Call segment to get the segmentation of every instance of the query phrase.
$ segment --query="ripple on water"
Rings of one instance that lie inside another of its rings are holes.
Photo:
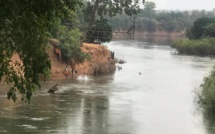
[[[42,118],[44,117],[40,117],[38,118],[30,118],[30,120],[37,121],[41,121],[46,120],[51,118],[49,117]]]
[[[2,108],[6,111],[11,111],[13,109],[9,107],[4,107],[6,108]]]
[[[57,100],[55,101],[62,102],[66,102],[66,100]]]
[[[4,128],[0,128],[0,133],[9,133],[5,130],[2,129]]]
[[[17,126],[23,127],[27,129],[37,129],[39,127],[27,124],[22,124],[24,125],[19,125]]]

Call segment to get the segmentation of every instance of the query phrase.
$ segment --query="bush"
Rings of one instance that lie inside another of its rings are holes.
[[[60,42],[61,44],[59,46],[61,50],[62,57],[62,61],[63,60],[67,62],[73,58],[76,54],[74,53],[79,53],[81,51],[80,46],[81,44],[80,39],[80,35],[81,35],[79,30],[77,29],[72,30],[64,31],[62,35],[61,36]]]
[[[215,38],[204,38],[196,40],[192,40],[187,38],[185,39],[183,39],[175,41],[171,44],[172,47],[177,49],[180,55],[181,54],[195,55],[204,56],[210,56],[215,55]]]
[[[214,68],[211,73],[208,77],[204,78],[204,82],[205,83],[201,84],[199,92],[196,92],[197,97],[197,101],[200,105],[205,111],[208,114],[215,114],[215,68]]]

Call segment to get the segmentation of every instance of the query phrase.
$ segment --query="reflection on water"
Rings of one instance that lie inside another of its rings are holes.
[[[152,44],[139,41],[114,41],[107,44],[110,50],[115,51],[116,57],[124,57],[127,63],[122,65],[122,70],[116,70],[115,74],[106,75],[94,77],[89,75],[86,80],[79,79],[75,80],[70,79],[58,81],[50,81],[42,83],[42,89],[35,93],[33,97],[30,105],[19,101],[15,103],[7,100],[4,96],[0,97],[0,133],[10,133],[23,134],[27,133],[68,134],[158,134],[210,134],[214,133],[213,125],[215,121],[202,115],[201,111],[196,110],[193,100],[194,97],[193,90],[201,84],[203,77],[207,75],[212,68],[214,59],[191,56],[172,55],[170,47],[157,44]],[[47,90],[58,82],[60,91],[55,94],[48,94]]]
[[[166,45],[170,45],[173,40],[177,40],[182,38],[184,37],[176,36],[143,36],[142,38],[136,39],[142,42],[146,42],[146,44],[149,43],[147,44],[151,44]]]

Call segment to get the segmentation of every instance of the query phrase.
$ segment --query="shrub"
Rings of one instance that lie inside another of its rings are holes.
[[[185,39],[183,39],[172,42],[171,46],[174,48],[176,48],[180,54],[199,55],[200,56],[210,56],[215,55],[215,38],[204,38],[196,40],[192,40],[187,38]]]
[[[215,114],[215,67],[207,78],[206,76],[204,79],[204,80],[203,84],[201,84],[199,92],[196,92],[197,97],[197,101],[207,114]]]

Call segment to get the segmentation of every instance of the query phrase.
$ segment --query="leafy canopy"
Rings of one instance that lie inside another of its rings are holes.
[[[139,6],[140,4],[145,2],[145,0],[87,0],[87,1],[83,10],[84,18],[87,23],[88,21],[87,28],[86,29],[90,28],[90,30],[86,30],[87,34],[86,36],[88,36],[87,39],[88,42],[94,42],[95,38],[96,39],[100,42],[103,42],[110,41],[112,37],[112,31],[110,26],[104,18],[108,16],[111,17],[115,16],[119,13],[120,14],[124,13],[131,16],[131,15],[136,14],[139,10]],[[107,32],[105,33],[101,32],[103,31]],[[103,26],[107,26],[103,28],[102,29]],[[99,22],[99,26],[98,24]],[[90,33],[90,37],[89,35]]]
[[[86,40],[87,42],[92,43],[96,40],[100,43],[105,42],[110,42],[112,38],[112,30],[111,26],[107,23],[109,21],[105,19],[100,19],[102,20],[97,20],[94,26],[92,26],[86,34]]]
[[[39,79],[42,77],[46,78],[50,69],[50,62],[47,55],[46,50],[51,29],[58,24],[57,21],[70,16],[71,12],[73,12],[78,4],[80,4],[79,0],[18,0],[0,0],[0,80],[12,85],[8,92],[8,99],[12,99],[14,102],[17,98],[17,92],[21,93],[23,99],[30,100],[33,91],[38,87],[40,87]],[[19,54],[21,62],[16,62],[11,59],[14,54]]]
[[[85,11],[85,18],[87,22],[88,20],[90,25],[94,24],[96,20],[97,15],[98,16],[101,18],[102,18],[105,16],[114,16],[118,13],[120,13],[120,14],[124,12],[128,15],[136,14],[139,9],[139,6],[141,2],[143,3],[146,1],[144,0],[89,0],[87,4],[87,7]]]
[[[208,27],[208,25],[212,24],[210,23],[215,23],[215,18],[202,17],[202,18],[197,19],[193,24],[193,25],[190,30],[192,31],[188,32],[189,34],[188,33],[189,38],[198,39],[199,39],[204,36],[208,36],[211,37],[211,35],[206,35],[205,31],[206,31],[207,28],[207,32],[210,33],[210,29],[213,27]]]

